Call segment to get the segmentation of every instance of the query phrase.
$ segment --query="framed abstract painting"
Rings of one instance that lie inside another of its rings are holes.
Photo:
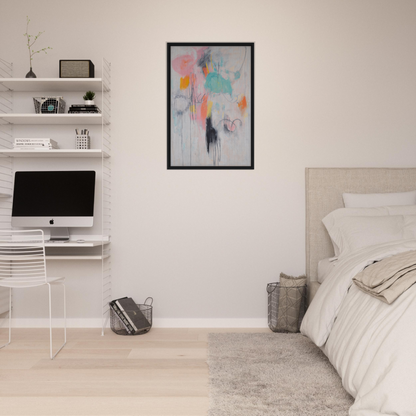
[[[167,43],[167,50],[167,165],[168,169],[254,169],[254,43]]]

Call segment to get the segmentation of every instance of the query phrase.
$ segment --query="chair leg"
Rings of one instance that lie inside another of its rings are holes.
[[[9,341],[5,344],[1,346],[0,345],[0,349],[10,344],[11,342],[11,324],[12,306],[12,288],[9,288],[9,325]]]
[[[65,345],[67,341],[66,324],[66,289],[65,284],[62,283],[63,288],[64,302],[63,301],[64,309],[64,339]]]
[[[61,283],[64,289],[64,342],[60,347],[54,355],[53,352],[52,331],[52,312],[51,291],[51,284],[47,283],[49,291],[49,310],[50,332],[50,356],[51,360],[53,360],[66,344],[66,301],[65,284]]]

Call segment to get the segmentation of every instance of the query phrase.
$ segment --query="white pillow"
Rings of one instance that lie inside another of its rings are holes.
[[[373,208],[341,208],[331,212],[322,221],[331,237],[334,248],[335,256],[339,256],[340,250],[336,243],[332,238],[332,234],[336,232],[334,229],[340,220],[347,217],[368,216],[380,216],[403,215],[416,215],[416,205],[411,205],[409,206],[389,206]]]
[[[330,236],[340,250],[339,257],[344,256],[361,248],[389,242],[405,240],[406,239],[416,238],[416,215],[407,216],[401,215],[394,215],[390,216],[384,216],[344,217],[337,222],[336,226],[332,228]]]
[[[416,205],[416,189],[415,191],[395,193],[381,193],[365,194],[343,193],[344,206],[347,208],[380,207],[391,206]]]

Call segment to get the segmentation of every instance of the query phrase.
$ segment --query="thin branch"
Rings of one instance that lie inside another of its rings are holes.
[[[40,36],[44,33],[46,33],[44,31],[40,32],[35,36],[34,35],[34,39],[31,44],[29,39],[33,38],[33,36],[29,34],[28,33],[28,29],[30,20],[27,15],[27,22],[26,33],[23,35],[27,37],[27,43],[29,55],[30,65],[31,68],[32,66],[32,57],[37,53],[43,52],[47,53],[46,50],[49,49],[53,49],[50,47],[46,47],[41,49],[37,51],[31,50],[31,48],[35,43],[39,37]]]

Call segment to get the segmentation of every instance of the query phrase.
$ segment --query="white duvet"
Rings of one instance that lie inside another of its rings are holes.
[[[407,416],[416,416],[416,284],[398,298],[393,304],[389,305],[360,291],[352,282],[352,278],[369,264],[395,254],[416,249],[416,240],[389,243],[360,249],[341,260],[321,285],[302,322],[301,332],[322,348],[340,375],[345,389],[356,399],[348,414],[354,416],[376,416],[384,415]]]

